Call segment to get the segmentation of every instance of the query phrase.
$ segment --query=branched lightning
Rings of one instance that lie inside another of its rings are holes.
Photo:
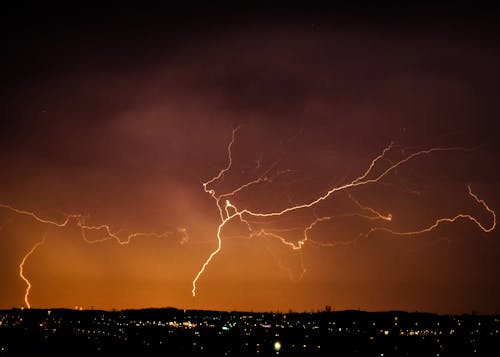
[[[16,208],[10,205],[0,204],[0,208],[4,208],[14,213],[27,216],[42,224],[49,225],[59,228],[64,228],[68,227],[70,223],[74,222],[75,226],[79,228],[83,239],[86,243],[91,244],[99,243],[114,239],[120,245],[128,245],[133,239],[142,238],[166,238],[176,234],[181,237],[180,244],[185,244],[188,240],[187,230],[184,228],[178,228],[174,231],[167,231],[162,233],[146,232],[137,232],[131,233],[121,239],[118,234],[112,231],[111,227],[105,224],[99,225],[89,225],[85,223],[84,215],[78,214],[69,214],[65,216],[63,220],[59,222],[41,217],[33,212]],[[23,269],[24,265],[32,253],[41,245],[45,243],[45,238],[36,243],[23,258],[19,266],[19,276],[26,282],[27,286],[25,293],[25,305],[30,308],[28,297],[32,285],[28,278],[23,273]],[[87,233],[92,231],[97,232],[103,232],[103,237],[96,239],[89,239]]]
[[[0,204],[0,207],[5,208],[17,214],[29,216],[39,223],[51,225],[60,228],[67,227],[73,220],[76,226],[81,230],[82,237],[84,241],[91,244],[98,243],[113,239],[117,241],[118,244],[123,245],[129,244],[132,239],[143,237],[165,238],[177,232],[182,234],[184,239],[186,239],[186,228],[178,228],[176,232],[168,231],[162,233],[144,232],[136,232],[128,234],[125,238],[120,238],[117,233],[112,232],[111,227],[105,224],[93,226],[85,224],[84,216],[80,214],[67,214],[62,222],[58,222],[43,218],[33,212],[15,208],[9,205]],[[86,233],[92,231],[103,232],[105,233],[103,238],[91,240],[88,238]]]
[[[228,199],[253,185],[265,182],[273,182],[265,176],[252,180],[224,194],[217,194],[215,189],[208,186],[219,182],[232,167],[233,163],[232,150],[239,127],[232,131],[231,140],[227,147],[227,165],[219,171],[217,175],[203,183],[203,190],[215,200],[220,216],[221,221],[217,228],[217,247],[211,253],[205,261],[192,282],[192,295],[196,297],[197,283],[209,264],[222,248],[222,241],[221,234],[225,225],[234,218],[238,219],[248,227],[249,237],[268,237],[276,239],[286,246],[294,250],[299,250],[308,242],[317,246],[335,246],[341,244],[350,244],[355,240],[341,243],[320,243],[309,239],[309,233],[318,224],[340,216],[355,216],[370,220],[381,220],[390,223],[394,220],[391,213],[383,214],[373,208],[363,205],[351,195],[349,191],[358,187],[378,183],[390,173],[411,160],[437,152],[458,151],[466,151],[467,149],[456,147],[438,147],[417,151],[405,156],[401,159],[394,161],[389,160],[386,156],[394,147],[393,143],[383,149],[381,153],[374,158],[363,173],[349,182],[341,185],[332,187],[323,194],[308,202],[290,205],[279,210],[266,212],[253,211],[247,208],[240,209]],[[312,208],[341,191],[346,191],[352,201],[358,209],[369,214],[357,213],[318,217],[302,230],[303,234],[301,239],[294,243],[284,237],[283,232],[267,229],[255,229],[251,218],[258,219],[282,216],[295,211]],[[420,234],[432,231],[444,222],[454,222],[459,219],[467,219],[473,222],[483,231],[487,233],[495,229],[496,225],[496,216],[494,211],[481,199],[473,193],[469,184],[468,193],[492,215],[493,221],[491,227],[486,227],[477,219],[470,214],[460,213],[451,218],[447,217],[437,219],[435,223],[426,228],[416,231],[399,232],[386,227],[377,227],[370,229],[366,235],[378,230],[384,231],[396,235],[409,235]],[[390,163],[386,168],[380,167],[382,161]],[[405,155],[403,149],[401,154]],[[375,173],[376,169],[380,173]]]
[[[231,201],[241,193],[258,185],[272,184],[277,177],[292,172],[287,169],[276,169],[277,161],[260,175],[238,186],[221,193],[216,188],[233,168],[233,148],[239,128],[232,129],[231,139],[227,147],[227,164],[214,176],[201,184],[204,192],[215,202],[219,215],[219,223],[216,231],[217,243],[215,248],[206,259],[192,281],[192,295],[196,296],[198,282],[216,255],[221,252],[224,228],[233,220],[243,223],[247,230],[245,238],[269,238],[298,253],[301,259],[301,277],[306,270],[302,261],[302,248],[308,244],[317,247],[332,247],[352,244],[361,236],[367,237],[374,232],[380,231],[396,236],[407,236],[423,234],[434,230],[444,223],[452,223],[459,220],[468,220],[485,233],[492,232],[496,227],[496,215],[492,208],[467,185],[468,195],[492,217],[491,224],[486,225],[471,214],[460,212],[451,217],[440,217],[427,226],[416,230],[397,230],[390,227],[395,221],[393,214],[363,204],[351,194],[357,188],[382,182],[384,178],[409,161],[435,153],[462,150],[468,150],[460,147],[436,147],[407,154],[402,149],[400,159],[395,160],[386,157],[394,151],[395,145],[391,143],[369,162],[365,170],[353,179],[343,179],[343,183],[331,187],[309,200],[295,204],[289,196],[289,202],[279,209],[267,211],[254,210],[247,207],[239,207]],[[6,209],[17,215],[26,216],[39,223],[61,229],[71,226],[78,228],[84,241],[90,245],[114,239],[119,245],[126,245],[136,238],[164,238],[174,235],[182,237],[181,244],[188,241],[187,229],[183,228],[161,233],[149,232],[136,232],[125,235],[113,230],[110,225],[105,224],[93,225],[87,224],[84,216],[80,214],[67,214],[60,220],[52,220],[41,216],[31,211],[19,209],[10,205],[0,204],[0,208]],[[320,225],[340,217],[354,217],[371,222],[378,222],[379,226],[369,228],[367,232],[347,241],[333,242],[322,242],[311,239],[312,232]],[[345,193],[352,203],[352,210],[346,213],[316,215],[321,203],[330,199],[341,192]],[[291,228],[271,228],[278,219],[289,217],[292,213],[302,210],[312,213],[308,221]],[[19,276],[26,283],[25,304],[30,309],[28,297],[32,284],[24,274],[24,266],[30,257],[46,240],[42,240],[34,244],[24,256],[19,266]],[[270,252],[277,262],[279,267],[286,270],[293,277],[292,271],[283,265],[280,259]],[[261,158],[256,162],[257,166],[253,172],[262,172],[263,163]],[[295,239],[288,239],[291,234],[297,235]]]
[[[433,148],[416,152],[398,161],[390,166],[377,176],[371,179],[365,178],[370,174],[376,163],[384,154],[390,150],[390,146],[383,150],[383,152],[372,161],[369,167],[364,174],[360,176],[348,183],[343,185],[334,187],[327,191],[327,192],[316,199],[310,202],[288,207],[278,211],[264,213],[256,212],[246,209],[241,210],[240,214],[247,214],[256,217],[265,217],[280,216],[289,212],[306,208],[310,208],[327,199],[335,193],[337,192],[344,191],[348,189],[366,185],[376,183],[400,166],[412,159],[418,156],[427,155],[434,152],[443,151],[448,151],[463,150],[463,148]]]
[[[24,300],[27,307],[27,308],[31,308],[28,297],[32,286],[30,281],[29,280],[24,274],[24,265],[29,257],[33,254],[38,247],[45,243],[45,238],[43,238],[43,239],[34,244],[30,250],[25,254],[19,266],[19,275],[21,279],[25,282],[27,286],[25,292]]]
[[[453,217],[448,217],[440,218],[436,219],[433,224],[419,230],[411,231],[396,231],[386,227],[376,227],[372,228],[367,232],[366,236],[367,236],[376,231],[385,231],[389,233],[394,235],[405,236],[415,235],[427,233],[435,229],[440,225],[445,222],[452,223],[460,219],[465,219],[471,221],[483,231],[483,232],[488,233],[494,230],[496,226],[496,215],[494,211],[487,205],[485,201],[479,198],[476,194],[472,192],[470,185],[467,185],[468,193],[476,202],[481,204],[492,216],[492,222],[490,227],[484,226],[478,219],[471,215],[462,213],[457,214]]]

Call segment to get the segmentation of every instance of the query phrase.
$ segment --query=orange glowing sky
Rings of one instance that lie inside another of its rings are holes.
[[[471,312],[500,313],[500,237],[494,212],[500,212],[498,116],[500,46],[493,34],[498,22],[486,9],[429,9],[418,7],[367,9],[329,6],[249,8],[189,6],[174,8],[150,8],[94,11],[86,9],[44,13],[35,8],[12,10],[3,23],[6,47],[0,93],[0,308],[23,307],[28,284],[30,307],[134,308],[172,306],[182,308],[267,311],[309,311],[331,305],[334,309],[401,310],[453,313]],[[193,280],[218,245],[218,225],[233,214],[221,230],[222,247],[196,281],[196,296],[192,296]],[[356,183],[381,176],[365,185]]]

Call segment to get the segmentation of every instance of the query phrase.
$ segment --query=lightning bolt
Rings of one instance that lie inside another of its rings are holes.
[[[60,229],[68,227],[73,221],[75,226],[79,228],[83,239],[86,243],[91,244],[101,243],[110,240],[114,240],[120,245],[128,245],[133,239],[142,238],[166,238],[175,235],[180,237],[180,244],[185,244],[189,239],[188,233],[186,228],[178,228],[174,231],[168,231],[160,233],[150,232],[136,232],[128,234],[124,238],[120,238],[117,232],[113,232],[110,226],[106,224],[98,225],[89,225],[85,223],[85,217],[81,214],[71,214],[65,215],[64,219],[60,221],[51,220],[40,216],[34,212],[16,208],[10,205],[0,204],[0,208],[6,209],[16,214],[30,217],[35,221],[42,224],[53,226]],[[45,237],[43,240],[35,244],[32,248],[23,258],[19,267],[19,276],[27,285],[25,297],[25,305],[30,308],[28,297],[32,285],[28,278],[23,273],[23,268],[28,259],[37,248],[45,242]],[[89,239],[88,232],[96,232],[102,234],[102,238],[93,239]]]
[[[341,185],[332,187],[323,194],[309,202],[294,204],[276,211],[264,212],[253,211],[247,208],[240,209],[228,199],[253,185],[273,181],[260,177],[248,182],[227,193],[218,195],[215,189],[209,187],[223,179],[225,175],[233,166],[232,150],[239,127],[233,129],[231,139],[227,147],[227,164],[214,177],[203,183],[203,190],[215,201],[220,217],[220,223],[217,228],[217,247],[210,254],[192,281],[192,296],[196,297],[197,283],[213,259],[222,249],[222,231],[225,225],[230,221],[237,218],[248,227],[250,237],[266,236],[277,239],[284,245],[294,250],[299,250],[309,241],[314,245],[325,246],[334,246],[340,243],[333,244],[329,243],[325,244],[309,240],[308,233],[319,223],[330,220],[338,216],[330,216],[318,217],[303,230],[303,237],[296,243],[289,241],[280,233],[276,231],[263,229],[255,230],[250,219],[279,217],[295,211],[313,208],[338,192],[347,191],[352,202],[362,211],[368,212],[369,215],[360,213],[346,214],[340,216],[358,216],[362,218],[373,220],[382,220],[389,223],[393,221],[393,217],[391,213],[385,215],[370,207],[363,205],[352,196],[348,191],[363,186],[378,183],[390,173],[411,160],[438,152],[461,151],[468,151],[468,149],[457,147],[436,147],[414,152],[396,161],[387,160],[386,156],[394,148],[394,142],[383,149],[370,163],[364,172],[349,182]],[[490,227],[486,227],[476,218],[471,215],[462,213],[450,218],[446,217],[437,219],[433,225],[417,231],[399,232],[386,227],[375,227],[370,230],[367,235],[378,230],[385,231],[395,235],[411,235],[427,233],[435,229],[444,222],[454,222],[459,219],[467,219],[473,222],[483,231],[487,233],[493,231],[496,226],[496,216],[494,211],[472,191],[469,184],[468,189],[469,195],[487,211],[493,216],[493,222]],[[379,167],[382,161],[390,163],[385,169]],[[341,243],[350,244],[354,241]],[[380,173],[374,173],[377,168]],[[406,155],[403,149],[401,154]]]
[[[25,292],[24,300],[27,307],[29,310],[31,307],[28,297],[29,297],[29,293],[31,289],[32,285],[28,278],[24,275],[24,265],[30,256],[35,252],[37,248],[45,243],[45,238],[43,238],[43,239],[34,244],[30,250],[25,254],[19,266],[19,275],[21,279],[25,282],[27,286]]]
[[[395,221],[391,212],[385,214],[374,208],[365,205],[352,196],[351,191],[359,187],[380,183],[387,176],[409,161],[439,152],[460,151],[469,150],[458,147],[436,147],[407,154],[402,150],[403,157],[397,160],[388,160],[387,155],[393,151],[395,144],[391,143],[369,162],[365,170],[355,178],[345,183],[331,187],[323,193],[308,201],[296,204],[290,198],[287,206],[273,211],[258,211],[247,208],[239,208],[230,201],[242,192],[260,184],[271,184],[276,177],[290,173],[291,170],[276,169],[274,176],[270,173],[276,167],[277,162],[268,167],[267,171],[251,180],[224,193],[219,193],[215,187],[222,182],[233,167],[233,156],[232,151],[240,126],[232,130],[231,138],[227,147],[227,163],[215,176],[202,183],[203,190],[215,203],[219,216],[219,223],[216,231],[217,245],[204,262],[192,281],[192,294],[195,298],[197,291],[197,284],[211,262],[222,251],[223,230],[230,221],[237,220],[245,225],[248,231],[246,237],[251,238],[263,237],[276,240],[289,249],[300,252],[306,244],[322,247],[331,247],[352,244],[362,235],[353,240],[333,243],[315,241],[309,236],[316,226],[339,217],[357,217],[364,220],[383,222],[384,226],[370,228],[364,237],[378,231],[383,231],[396,236],[408,236],[428,233],[445,223],[453,223],[459,220],[469,220],[486,234],[496,229],[496,214],[483,199],[473,192],[470,185],[467,186],[469,196],[492,216],[492,225],[485,225],[471,214],[459,213],[452,217],[437,218],[432,224],[419,230],[399,231],[387,226]],[[125,245],[138,238],[166,238],[173,235],[181,236],[180,244],[186,243],[189,239],[186,228],[179,228],[161,233],[149,232],[136,232],[125,235],[113,230],[108,224],[92,225],[86,224],[86,217],[80,214],[66,214],[60,221],[44,218],[32,211],[19,209],[7,204],[0,204],[0,208],[4,208],[18,215],[24,215],[43,225],[49,225],[60,229],[67,228],[71,223],[80,230],[82,239],[90,245],[114,239],[120,245]],[[357,211],[350,213],[318,216],[314,213],[313,219],[299,227],[283,229],[263,228],[288,215],[303,210],[315,210],[320,203],[330,199],[341,192],[345,192]],[[30,308],[28,297],[32,285],[23,272],[24,265],[37,248],[45,242],[44,238],[35,244],[23,258],[19,268],[19,275],[26,284],[25,305]],[[293,232],[299,233],[301,238],[294,241],[286,237]],[[284,267],[280,260],[270,252],[278,262],[279,267],[288,271],[292,277],[291,270]],[[256,169],[251,172],[258,172],[263,165],[259,158]],[[305,271],[301,260],[302,276]]]
[[[383,150],[383,152],[372,161],[369,167],[364,174],[351,181],[351,182],[343,185],[334,187],[327,191],[325,194],[310,202],[288,207],[278,211],[263,213],[256,212],[246,209],[241,210],[240,214],[247,214],[256,217],[264,217],[281,216],[286,213],[301,209],[310,208],[327,199],[335,193],[349,189],[375,183],[379,181],[397,168],[415,157],[427,155],[434,152],[443,151],[448,151],[465,150],[462,148],[435,148],[419,151],[412,154],[403,159],[400,160],[390,166],[377,176],[370,179],[366,178],[371,172],[377,161],[390,150],[390,146]]]
[[[396,231],[386,227],[375,227],[369,230],[366,235],[367,236],[376,231],[385,231],[391,234],[400,236],[404,236],[417,235],[427,233],[435,229],[442,224],[446,222],[452,223],[460,219],[465,219],[470,221],[480,228],[483,232],[488,233],[493,231],[496,227],[496,215],[494,211],[487,205],[485,201],[479,198],[476,194],[472,192],[470,185],[467,185],[468,193],[475,201],[483,206],[485,210],[491,214],[492,218],[492,222],[490,227],[484,226],[478,219],[473,216],[469,214],[460,213],[451,218],[447,217],[441,218],[436,219],[433,224],[419,230],[411,231]]]
[[[244,221],[241,217],[241,215],[233,205],[227,200],[222,205],[223,198],[233,196],[239,192],[253,185],[263,182],[270,182],[271,180],[265,176],[258,177],[257,179],[250,181],[228,193],[217,195],[215,189],[209,187],[210,184],[216,183],[223,179],[226,172],[230,170],[232,166],[232,147],[235,141],[236,133],[240,128],[239,126],[232,130],[232,136],[227,148],[228,161],[226,166],[219,171],[217,175],[202,184],[204,192],[210,195],[215,200],[219,213],[221,221],[217,230],[217,248],[212,252],[204,263],[192,282],[192,293],[193,297],[196,296],[196,283],[203,273],[211,261],[219,252],[222,248],[222,243],[221,232],[224,225],[236,216],[240,216],[242,222],[245,222],[250,227],[248,222]],[[234,209],[234,213],[230,214],[230,209]]]
[[[18,209],[9,205],[4,204],[0,204],[0,207],[7,209],[15,213],[32,217],[35,220],[41,223],[52,225],[58,227],[66,227],[69,222],[71,218],[79,218],[82,216],[80,215],[68,215],[66,216],[64,221],[60,223],[50,220],[39,217],[38,215],[33,212],[24,210]]]

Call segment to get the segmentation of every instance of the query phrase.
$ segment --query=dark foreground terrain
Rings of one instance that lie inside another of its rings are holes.
[[[500,316],[484,315],[440,315],[420,313],[392,312],[379,313],[355,311],[305,313],[262,313],[183,310],[168,308],[163,309],[129,310],[111,312],[92,310],[83,311],[62,309],[46,310],[33,309],[0,311],[0,356],[36,354],[41,355],[159,355],[271,356],[325,355],[348,356],[500,356]]]

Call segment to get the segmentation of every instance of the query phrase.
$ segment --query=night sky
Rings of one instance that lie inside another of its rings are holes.
[[[491,209],[500,213],[499,168],[500,68],[499,17],[494,7],[470,8],[445,4],[371,7],[358,2],[348,5],[255,3],[250,5],[188,3],[182,6],[139,6],[126,8],[54,7],[20,7],[3,11],[0,96],[0,308],[23,307],[27,284],[19,275],[20,263],[36,242],[46,239],[24,262],[24,274],[32,285],[28,298],[32,307],[134,308],[172,306],[182,308],[266,311],[311,311],[331,305],[333,309],[400,310],[446,313],[500,313],[500,233],[492,214],[468,192],[468,188]],[[455,148],[414,156],[375,182],[339,190],[317,204],[273,217],[235,216],[221,229],[222,249],[212,259],[197,282],[196,297],[192,296],[193,280],[218,243],[217,232],[222,216],[244,209],[265,214],[313,202],[333,188],[343,186],[362,176],[376,157],[393,144],[368,175],[372,178],[413,153],[434,148]],[[253,181],[260,180],[227,197],[233,206],[220,213],[216,201],[202,186],[229,165],[228,148],[234,134],[230,168],[205,187],[226,195]],[[415,232],[432,226],[439,218],[452,218],[460,214],[473,216],[485,229],[466,217],[442,223],[426,233],[401,235],[390,232]],[[136,232],[156,234],[133,236],[129,244],[120,244],[102,228],[82,231],[82,226],[106,226],[123,242]],[[69,214],[79,214],[61,228],[12,209],[34,213],[39,218],[62,224]],[[391,222],[379,218],[391,214]]]

